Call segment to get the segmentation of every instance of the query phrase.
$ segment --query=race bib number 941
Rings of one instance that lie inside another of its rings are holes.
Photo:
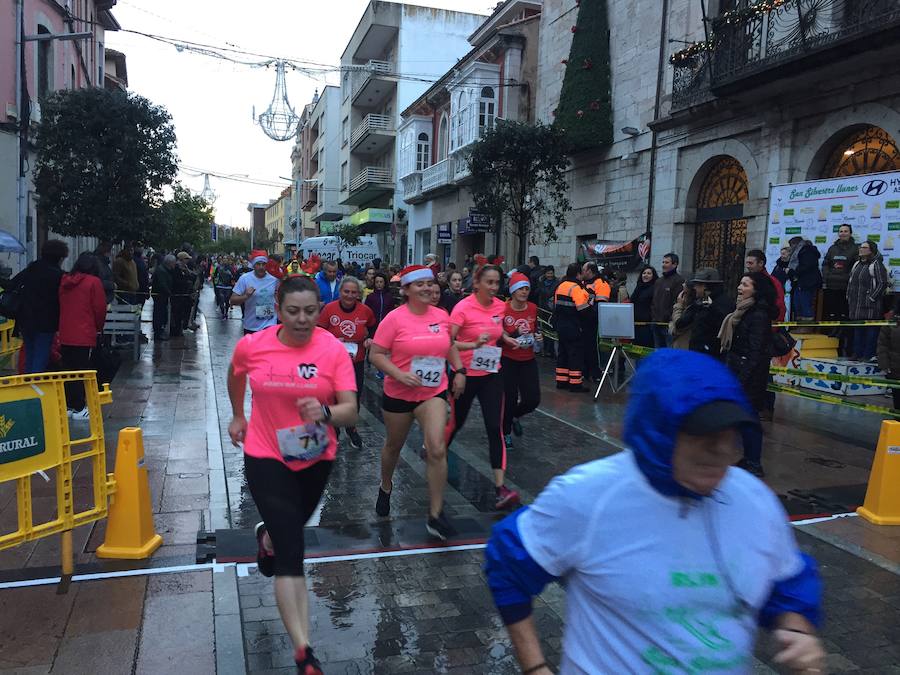
[[[471,366],[473,370],[477,370],[494,373],[498,372],[500,366],[500,362],[502,351],[500,347],[492,347],[482,346],[474,351]]]

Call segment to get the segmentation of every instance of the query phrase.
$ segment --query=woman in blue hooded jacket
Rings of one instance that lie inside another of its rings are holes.
[[[572,675],[587,673],[693,672],[701,664],[722,673],[748,673],[758,627],[773,629],[785,667],[821,671],[825,655],[815,630],[821,619],[821,586],[814,560],[799,551],[790,524],[777,496],[753,475],[731,465],[740,455],[740,434],[758,423],[736,379],[723,364],[708,356],[690,351],[663,349],[642,360],[632,384],[624,428],[625,451],[576,467],[553,480],[534,502],[495,525],[486,549],[485,571],[496,606],[508,630],[523,673],[546,675],[552,672],[545,661],[532,613],[532,599],[551,581],[561,581],[566,591],[566,623],[559,674]]]

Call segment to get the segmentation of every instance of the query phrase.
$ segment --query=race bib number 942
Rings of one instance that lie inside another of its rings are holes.
[[[502,351],[500,347],[492,347],[482,346],[474,351],[471,366],[473,370],[477,370],[494,373],[498,372],[499,368]]]
[[[445,359],[438,357],[413,357],[411,365],[411,372],[420,378],[423,386],[434,388],[440,386],[445,368]]]

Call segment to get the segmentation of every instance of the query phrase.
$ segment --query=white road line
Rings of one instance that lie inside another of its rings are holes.
[[[221,572],[230,567],[236,567],[238,577],[246,576],[249,570],[256,567],[256,563],[210,563],[154,568],[143,568],[139,569],[74,575],[70,581],[75,582],[101,580],[128,577],[180,573],[187,573],[207,571]],[[424,554],[478,550],[485,548],[485,544],[465,544],[452,546],[362,553],[330,556],[306,559],[305,564],[315,564],[417,555]],[[0,590],[58,584],[61,580],[61,576],[0,583]]]
[[[854,517],[858,515],[855,511],[846,513],[833,514],[828,516],[807,519],[796,521],[792,521],[791,525],[797,526],[813,524],[837,519],[841,518]]]
[[[131,570],[74,575],[70,581],[77,582],[139,576],[147,576],[163,574],[201,572],[206,571],[221,572],[230,567],[235,567],[238,577],[247,576],[250,570],[255,567],[256,563],[211,563],[154,568],[146,568]],[[305,564],[322,564],[334,562],[341,562],[453,552],[483,550],[487,544],[475,543],[448,546],[360,553],[328,556],[306,559]],[[58,584],[61,580],[60,576],[37,579],[0,583],[0,590]],[[808,525],[848,517],[856,517],[857,513],[841,513],[822,517],[791,522],[793,526]]]

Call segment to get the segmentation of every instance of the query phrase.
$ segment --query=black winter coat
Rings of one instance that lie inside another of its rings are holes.
[[[691,332],[688,349],[699,352],[718,358],[720,354],[720,343],[718,334],[725,316],[734,310],[734,303],[722,289],[709,303],[695,302],[685,310],[681,318],[676,324],[676,328],[680,330],[690,327]]]
[[[16,320],[16,333],[23,335],[32,335],[38,333],[54,333],[58,331],[60,310],[59,299],[59,287],[63,272],[59,266],[53,265],[42,259],[33,262],[11,280],[9,288],[20,286],[23,299],[23,306]]]
[[[767,303],[758,301],[744,315],[734,331],[731,347],[726,357],[726,362],[730,370],[734,373],[741,384],[748,399],[755,410],[760,411],[765,408],[769,369],[772,352],[772,318],[775,311]]]
[[[803,244],[798,256],[798,265],[792,279],[798,288],[809,290],[814,290],[822,287],[822,276],[819,267],[819,262],[821,255],[818,249],[813,244]]]
[[[652,322],[652,311],[651,307],[654,294],[655,282],[647,284],[639,281],[631,295],[631,301],[634,307],[634,320],[637,322]]]

